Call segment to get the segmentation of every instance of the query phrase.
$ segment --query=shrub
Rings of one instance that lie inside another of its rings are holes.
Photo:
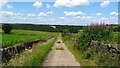
[[[2,30],[3,30],[5,34],[9,34],[11,32],[12,28],[12,26],[8,24],[4,24],[3,26],[2,24]]]
[[[71,31],[67,30],[69,29],[64,29],[62,33],[62,36],[64,36]]]
[[[78,48],[82,48],[83,49],[88,48],[88,47],[90,44],[92,40],[101,42],[106,40],[112,38],[112,32],[113,34],[112,27],[107,26],[103,23],[99,24],[92,24],[89,26],[84,28],[83,33],[81,33],[80,38],[76,41],[80,44],[78,44]]]

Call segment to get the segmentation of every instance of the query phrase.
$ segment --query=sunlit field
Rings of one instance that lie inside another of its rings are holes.
[[[47,32],[38,31],[24,30],[19,30],[13,29],[15,30],[12,30],[11,34],[2,34],[2,40],[1,38],[2,42],[2,48],[4,48],[10,46],[14,46],[16,43],[16,45],[20,43],[28,42],[29,41],[36,40],[40,39],[43,40],[51,36],[53,36],[57,35],[57,33]],[[1,31],[2,33],[2,30]]]

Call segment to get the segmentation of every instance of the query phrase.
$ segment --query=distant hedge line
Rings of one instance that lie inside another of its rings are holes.
[[[80,30],[81,30],[83,26],[75,26],[61,25],[41,25],[27,24],[10,24],[13,28],[14,29],[19,29],[28,30],[41,31],[54,32],[61,32],[65,29],[67,29],[71,32],[73,33],[77,33],[79,29]],[[55,26],[55,28],[51,27],[54,26]]]
[[[40,31],[53,32],[61,32],[66,29],[73,33],[77,33],[79,29],[80,30],[85,26],[80,26],[66,25],[41,25],[27,24],[10,24],[13,28],[14,29],[18,29],[29,30]],[[120,32],[120,25],[115,25],[113,26],[118,26],[113,29],[115,33],[116,32]],[[55,28],[54,28],[50,26],[55,26]],[[0,26],[1,29],[3,27],[1,26]],[[1,23],[0,25],[2,25]]]

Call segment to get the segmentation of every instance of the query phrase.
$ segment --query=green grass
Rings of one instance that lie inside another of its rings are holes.
[[[29,51],[21,53],[20,56],[17,56],[8,63],[6,63],[8,64],[4,66],[41,66],[41,64],[44,59],[47,55],[51,49],[53,45],[56,40],[57,39],[54,39],[50,41],[42,46],[38,46],[38,44],[35,48],[34,46],[31,50],[33,51],[29,52]]]
[[[1,28],[0,31],[1,32],[3,32]]]
[[[56,50],[64,50],[62,47],[60,48],[56,48]]]
[[[11,33],[16,34],[22,34],[33,35],[46,34],[46,33],[50,34],[51,33],[56,33],[54,32],[48,32],[38,31],[26,30],[14,29],[12,29]],[[0,32],[3,32],[2,28],[1,30],[0,28]]]
[[[12,46],[16,44],[25,42],[33,40],[36,40],[40,38],[40,36],[36,36],[24,35],[14,35],[10,34],[12,35],[7,34],[3,34],[2,37],[2,48],[9,47],[7,46]]]
[[[75,43],[75,41],[69,40],[64,41],[64,38],[63,41],[68,48],[72,53],[80,64],[83,66],[97,66],[97,64],[91,60],[89,59],[84,59],[84,55],[83,55],[82,51],[78,50],[79,49],[74,49],[74,46],[73,46]]]
[[[2,43],[2,48],[7,48],[5,47],[13,46],[17,44],[30,41],[39,39],[43,39],[43,40],[47,38],[52,36],[56,36],[57,34],[58,33],[48,32],[37,31],[23,30],[19,30],[13,29],[12,32],[12,34],[0,34],[0,43]],[[1,30],[0,29],[0,31],[1,31]]]
[[[87,50],[82,49],[84,50],[76,49],[78,48],[74,47],[75,42],[76,44],[76,40],[72,40],[71,38],[76,38],[77,39],[79,34],[77,35],[78,34],[73,34],[71,35],[67,35],[62,37],[63,42],[65,43],[68,48],[72,53],[73,55],[74,53],[74,55],[78,61],[79,62],[80,62],[82,66],[117,66],[118,55],[117,54],[113,54],[108,52],[99,52],[97,53],[93,48],[89,47],[88,46]],[[107,41],[107,44],[108,43],[112,44],[112,43],[115,44],[119,44],[117,43],[118,41],[118,33],[119,35],[118,31],[116,34],[114,31],[112,39],[110,39],[112,38],[108,39],[109,41],[109,43],[106,39],[105,43],[104,41],[105,44],[106,42]],[[92,55],[88,58],[87,58],[89,53],[90,54]]]
[[[120,32],[114,32],[113,35],[113,37],[112,41],[117,44],[120,44],[120,41],[118,40],[120,37],[120,36],[117,35],[120,35]]]
[[[33,35],[44,35],[48,34],[46,35],[50,34],[48,35],[53,34],[57,34],[53,32],[49,32],[37,31],[27,30],[23,30],[13,29],[12,32],[14,34],[20,34]]]
[[[11,35],[7,34],[3,34],[2,37],[2,42],[4,43],[5,42],[16,41],[20,40],[24,40],[24,41],[28,39],[26,38],[31,39],[39,39],[41,37],[37,36],[25,35],[17,35],[9,34]]]
[[[119,41],[120,36],[117,35],[120,35],[120,32],[113,32],[112,36],[113,37],[107,40],[103,41],[105,43],[116,44],[120,44],[120,39]]]

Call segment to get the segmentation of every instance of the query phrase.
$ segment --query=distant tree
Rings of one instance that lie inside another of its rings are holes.
[[[69,33],[69,30],[68,29],[64,29],[63,31],[64,35],[65,33]]]
[[[8,24],[3,24],[2,26],[2,30],[3,30],[5,34],[10,34],[11,30],[12,30],[12,26]]]

